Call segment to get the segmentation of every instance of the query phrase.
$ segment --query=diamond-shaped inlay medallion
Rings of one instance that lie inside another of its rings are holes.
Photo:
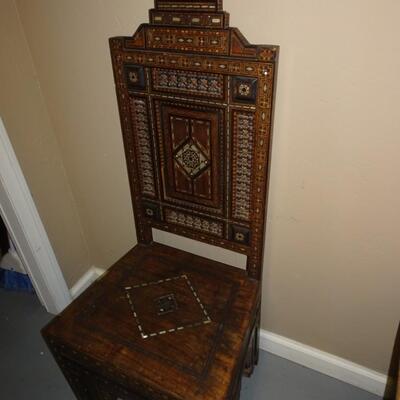
[[[191,178],[196,176],[203,171],[209,166],[209,161],[203,153],[193,141],[189,141],[182,146],[176,153],[174,157],[177,162]]]
[[[195,288],[187,275],[180,275],[155,281],[145,282],[130,286],[125,287],[125,292],[131,311],[134,322],[142,339],[147,339],[162,335],[175,333],[189,329],[199,328],[212,323],[211,319]]]

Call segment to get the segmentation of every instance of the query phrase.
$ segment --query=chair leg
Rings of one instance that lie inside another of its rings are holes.
[[[260,326],[261,318],[260,309],[258,312],[257,321],[255,329],[255,344],[254,348],[255,354],[255,365],[258,365],[259,359],[260,338]]]
[[[255,324],[252,332],[245,363],[244,374],[247,377],[251,377],[254,371],[255,366],[258,365],[259,355],[260,321],[260,309],[257,313]]]
[[[238,380],[235,392],[232,398],[232,400],[240,400],[241,390],[241,383],[242,381],[240,376],[238,379]]]
[[[399,325],[394,346],[392,357],[389,370],[387,386],[385,391],[384,398],[386,400],[400,400],[400,385],[399,381],[400,375],[400,323]]]

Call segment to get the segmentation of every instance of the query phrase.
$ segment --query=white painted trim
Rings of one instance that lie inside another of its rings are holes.
[[[105,270],[99,268],[93,267],[91,267],[78,281],[71,289],[70,292],[73,299],[77,298],[83,292],[102,275],[105,273]]]
[[[31,195],[1,118],[0,119],[0,211],[7,228],[38,295],[43,304],[50,313],[56,314],[63,310],[71,301],[71,297],[55,255]]]
[[[292,340],[261,329],[260,340],[260,348],[268,352],[329,376],[375,394],[379,396],[383,396],[387,380],[387,376],[349,361]]]

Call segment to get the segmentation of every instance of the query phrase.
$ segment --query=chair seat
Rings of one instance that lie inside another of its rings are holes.
[[[134,399],[149,398],[194,400],[230,398],[242,371],[260,300],[260,286],[258,281],[249,279],[244,271],[156,243],[148,246],[142,245],[136,246],[60,315],[44,329],[43,334],[59,363],[64,365],[64,370],[72,386],[86,387],[87,399]]]

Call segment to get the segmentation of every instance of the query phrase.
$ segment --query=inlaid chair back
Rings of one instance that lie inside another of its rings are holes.
[[[229,15],[222,11],[222,0],[156,0],[154,9],[150,10],[150,23],[141,25],[133,37],[118,37],[110,40],[113,63],[138,240],[142,243],[151,243],[153,227],[248,255],[247,269],[250,277],[261,280],[265,228],[274,90],[278,50],[276,46],[251,46],[237,29],[229,27]]]

